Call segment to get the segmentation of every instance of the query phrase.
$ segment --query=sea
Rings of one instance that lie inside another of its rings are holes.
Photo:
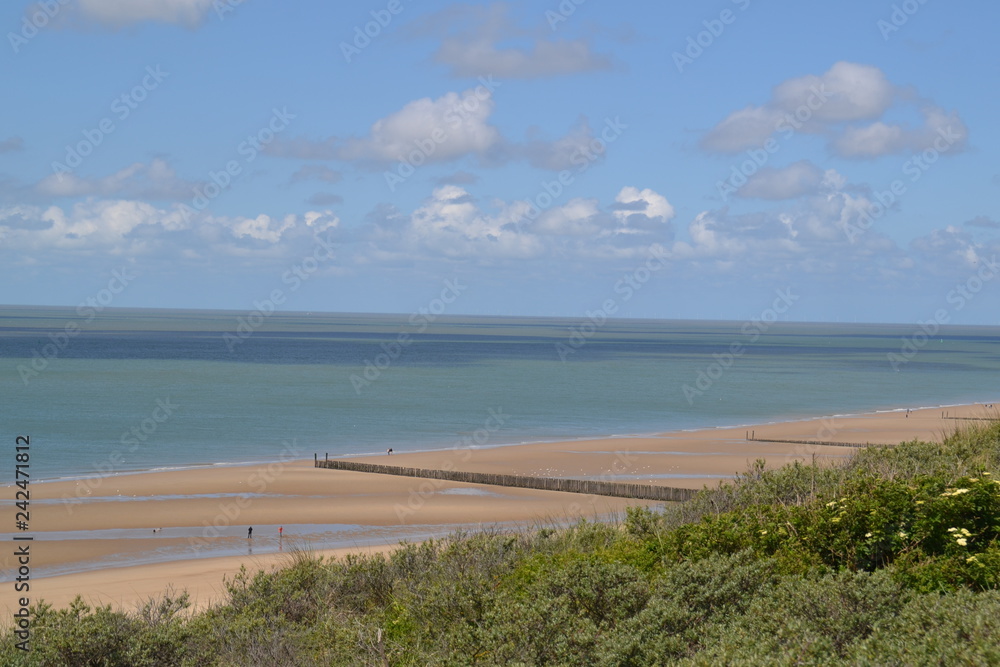
[[[146,470],[182,469],[285,460],[466,447],[481,447],[731,426],[876,411],[995,401],[1000,395],[1000,327],[879,324],[629,320],[598,317],[556,318],[353,314],[29,307],[0,307],[0,437],[8,442],[3,468],[13,480],[15,437],[30,437],[32,478],[37,481]]]

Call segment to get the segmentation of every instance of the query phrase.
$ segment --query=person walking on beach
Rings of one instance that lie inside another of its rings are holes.
[[[253,529],[251,525],[248,529],[248,532],[247,539],[252,539],[252,535]]]
[[[282,537],[283,529],[283,525],[282,527],[279,527],[279,541]]]

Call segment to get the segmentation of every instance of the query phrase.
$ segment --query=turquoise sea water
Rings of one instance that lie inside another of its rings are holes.
[[[612,320],[597,327],[582,319],[443,317],[285,313],[261,317],[226,311],[109,310],[92,319],[70,308],[0,308],[0,432],[10,442],[7,470],[12,470],[14,436],[31,435],[33,478],[75,477],[100,472],[180,467],[321,456],[452,447],[466,439],[482,446],[753,423],[882,409],[994,401],[1000,394],[1000,327],[944,327],[929,338],[915,325],[885,325]]]

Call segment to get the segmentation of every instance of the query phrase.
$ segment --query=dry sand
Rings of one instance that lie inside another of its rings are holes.
[[[350,551],[388,550],[402,538],[415,541],[462,526],[563,521],[622,512],[627,505],[654,503],[585,495],[447,482],[313,468],[311,459],[260,466],[239,466],[119,475],[83,480],[31,484],[31,597],[63,606],[79,593],[89,601],[131,607],[171,586],[188,591],[199,608],[219,599],[224,574],[232,574],[243,564],[254,570],[280,566],[296,548],[334,556]],[[756,459],[765,459],[769,468],[796,460],[830,462],[850,456],[853,447],[767,440],[892,444],[911,439],[939,440],[972,418],[997,417],[997,410],[980,405],[904,411],[658,435],[440,451],[354,459],[393,465],[558,477],[585,477],[693,488],[712,486],[743,471]],[[10,610],[16,599],[12,582],[17,564],[11,546],[2,559],[5,592],[0,605]],[[13,526],[15,507],[6,503],[0,510],[0,525]],[[4,498],[13,499],[15,488],[6,487]],[[246,539],[247,527],[253,525],[254,540]],[[278,541],[278,526],[284,526],[284,539]]]

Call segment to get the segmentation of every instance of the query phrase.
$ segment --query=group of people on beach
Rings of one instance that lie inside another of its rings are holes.
[[[251,525],[248,529],[247,539],[252,539],[253,528]],[[279,526],[279,540],[283,538],[283,526]]]

